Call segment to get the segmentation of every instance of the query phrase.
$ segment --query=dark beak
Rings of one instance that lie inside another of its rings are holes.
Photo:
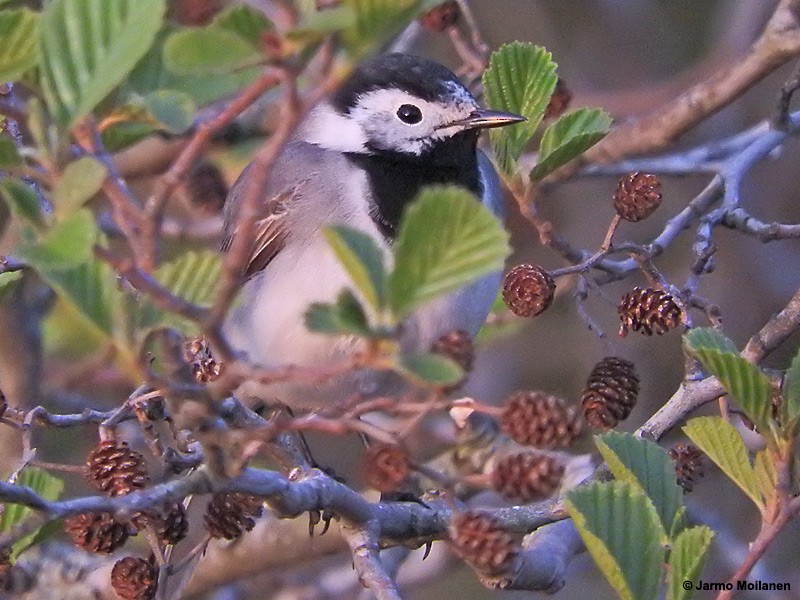
[[[527,121],[527,118],[513,113],[484,109],[480,109],[475,111],[467,118],[444,125],[438,128],[452,127],[456,126],[465,129],[484,129],[500,127],[522,122]]]

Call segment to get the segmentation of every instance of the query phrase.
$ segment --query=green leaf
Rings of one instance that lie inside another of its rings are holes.
[[[248,5],[233,5],[220,12],[211,23],[211,27],[229,31],[248,41],[258,49],[260,45],[262,35],[273,28],[273,24],[264,13]]]
[[[599,109],[583,108],[562,116],[545,130],[540,145],[538,162],[531,174],[532,178],[539,179],[574,159],[600,140],[608,133],[612,120],[608,114]]]
[[[355,22],[353,26],[346,29],[342,32],[342,37],[346,46],[357,58],[361,58],[373,52],[398,33],[414,18],[429,7],[431,3],[420,0],[343,0],[342,5],[352,10],[355,14]],[[320,18],[324,19],[328,11],[321,11]]]
[[[394,250],[394,269],[389,278],[389,302],[396,317],[402,319],[422,303],[460,288],[484,276],[501,269],[510,251],[507,233],[498,219],[470,193],[462,188],[434,186],[423,190],[414,202],[406,208],[397,235]]]
[[[697,328],[686,334],[685,339],[687,351],[698,358],[706,370],[717,378],[725,389],[736,401],[745,413],[756,425],[762,434],[768,435],[771,430],[770,424],[772,405],[772,388],[769,378],[756,366],[739,356],[733,344],[726,338],[714,330],[706,328]]]
[[[682,490],[676,481],[674,466],[666,451],[657,444],[630,434],[611,431],[603,435],[595,436],[595,443],[614,476],[617,480],[629,482],[639,487],[652,501],[658,513],[665,531],[670,531],[682,503]]]
[[[687,436],[757,505],[759,509],[763,509],[763,503],[754,469],[750,463],[744,442],[739,434],[731,424],[720,417],[711,416],[694,418],[687,422],[683,429]]]
[[[668,600],[688,600],[692,597],[694,585],[699,581],[705,558],[714,534],[712,530],[705,526],[697,526],[682,531],[677,537],[672,545],[669,561],[668,578]],[[687,580],[693,584],[688,590],[683,586]]]
[[[509,175],[516,173],[516,163],[528,142],[541,121],[557,81],[556,65],[552,60],[551,54],[543,48],[527,43],[515,42],[503,46],[492,54],[489,65],[483,76],[484,93],[487,105],[493,109],[512,112],[527,117],[527,122],[492,130],[490,134],[493,148],[502,171]]]
[[[38,228],[42,228],[47,223],[47,218],[42,208],[42,204],[39,197],[29,185],[15,178],[5,178],[0,183],[0,194],[5,200],[14,214],[19,217],[24,219]]]
[[[164,47],[164,60],[166,67],[178,75],[197,75],[208,76],[229,73],[246,66],[251,66],[264,60],[263,54],[254,48],[251,44],[236,33],[224,29],[204,28],[202,29],[186,29],[175,32],[167,38]]]
[[[616,481],[591,484],[574,489],[567,495],[566,506],[588,550],[602,573],[623,600],[653,600],[657,598],[665,554],[661,541],[666,536],[654,506],[638,487],[628,482]]]
[[[80,207],[100,190],[107,175],[107,170],[105,166],[95,159],[90,157],[82,157],[72,162],[66,167],[54,186],[53,193],[54,206],[56,214],[59,218],[64,218]]]
[[[64,481],[38,468],[27,467],[20,474],[15,483],[17,486],[29,488],[47,501],[56,501],[64,489]],[[5,503],[3,511],[0,515],[0,533],[5,533],[21,523],[34,512],[32,509],[19,504]],[[12,548],[12,559],[16,559],[21,550],[25,549],[36,536],[40,527],[15,542]]]
[[[6,169],[18,166],[22,164],[22,159],[17,150],[14,140],[9,137],[2,136],[4,137],[0,137],[0,169]]]
[[[172,293],[188,301],[201,306],[210,306],[213,302],[215,289],[222,270],[222,263],[219,253],[211,250],[185,252],[175,259],[160,266],[156,271],[155,278]],[[165,313],[153,305],[149,299],[143,299],[138,308],[137,325],[141,330],[157,325],[170,325],[185,333],[193,332],[197,326],[176,315]]]
[[[339,295],[335,304],[313,303],[305,313],[306,327],[311,331],[334,335],[346,335],[369,336],[371,332],[366,315],[359,301],[350,290],[343,290]]]
[[[327,35],[355,27],[357,23],[357,15],[352,6],[339,6],[334,8],[322,11],[315,10],[305,15],[298,26],[286,33],[286,38],[299,42],[312,42],[321,40]]]
[[[39,60],[38,40],[39,36],[39,15],[26,8],[0,11],[0,82],[16,81],[26,72],[36,66]]]
[[[91,111],[122,82],[149,49],[162,25],[166,5],[165,0],[54,0],[46,5],[42,18],[41,63],[41,82],[50,111],[62,125],[70,125]]]
[[[0,301],[1,303],[14,288],[17,281],[22,277],[22,271],[15,271],[11,272],[4,272],[0,273]]]
[[[383,252],[371,236],[346,226],[337,225],[327,228],[323,233],[328,243],[356,286],[370,306],[379,311],[383,308],[386,285],[386,276]]]
[[[39,269],[40,275],[62,300],[66,302],[83,320],[81,324],[94,330],[105,337],[111,336],[114,330],[114,311],[122,305],[122,293],[118,288],[116,275],[110,267],[95,257],[85,263],[70,269]]]
[[[132,121],[115,123],[102,131],[101,137],[104,147],[111,152],[115,152],[129,147],[144,139],[156,131],[156,129],[153,125],[143,122],[136,122]]]
[[[98,236],[98,231],[92,213],[85,208],[74,212],[53,226],[42,238],[39,242],[22,245],[18,250],[18,256],[38,270],[44,271],[65,270],[78,266],[89,261],[93,255],[93,246]]]
[[[142,101],[150,116],[154,119],[158,129],[175,134],[181,134],[187,131],[193,124],[196,110],[196,105],[190,96],[186,93],[173,90],[158,90],[143,97]]]
[[[786,373],[783,384],[783,388],[781,408],[782,425],[788,437],[794,437],[800,425],[800,351],[799,349]]]
[[[443,386],[450,386],[458,383],[464,379],[464,372],[459,365],[452,360],[439,354],[433,353],[415,353],[401,355],[399,365],[400,371],[415,379],[428,384]]]
[[[754,470],[759,489],[762,495],[765,500],[775,494],[777,483],[777,475],[774,464],[771,459],[769,450],[764,449],[756,453],[754,463]]]

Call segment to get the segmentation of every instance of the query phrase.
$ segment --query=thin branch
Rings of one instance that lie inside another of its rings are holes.
[[[342,533],[350,548],[352,554],[354,566],[362,584],[372,592],[377,600],[402,600],[392,578],[386,570],[381,561],[378,544],[379,526],[374,522],[367,522],[358,527],[342,526]]]
[[[627,156],[654,151],[665,147],[706,118],[738,98],[748,89],[800,53],[800,2],[796,0],[781,0],[758,40],[754,43],[747,55],[736,63],[690,88],[665,106],[659,107],[645,118],[616,128],[583,156],[582,162],[613,162]]]

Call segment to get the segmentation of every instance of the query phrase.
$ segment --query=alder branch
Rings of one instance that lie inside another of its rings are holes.
[[[729,104],[768,75],[800,53],[800,0],[781,0],[761,35],[752,46],[747,54],[735,64],[717,72],[703,81],[690,88],[666,105],[653,110],[649,116],[615,128],[581,158],[581,162],[598,162],[609,163],[634,154],[643,154],[664,148],[706,118]]]

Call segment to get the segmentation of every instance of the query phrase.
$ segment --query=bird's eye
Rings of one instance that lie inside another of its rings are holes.
[[[421,110],[417,106],[409,104],[404,104],[398,109],[397,114],[398,118],[405,123],[411,125],[419,123],[423,117]]]

